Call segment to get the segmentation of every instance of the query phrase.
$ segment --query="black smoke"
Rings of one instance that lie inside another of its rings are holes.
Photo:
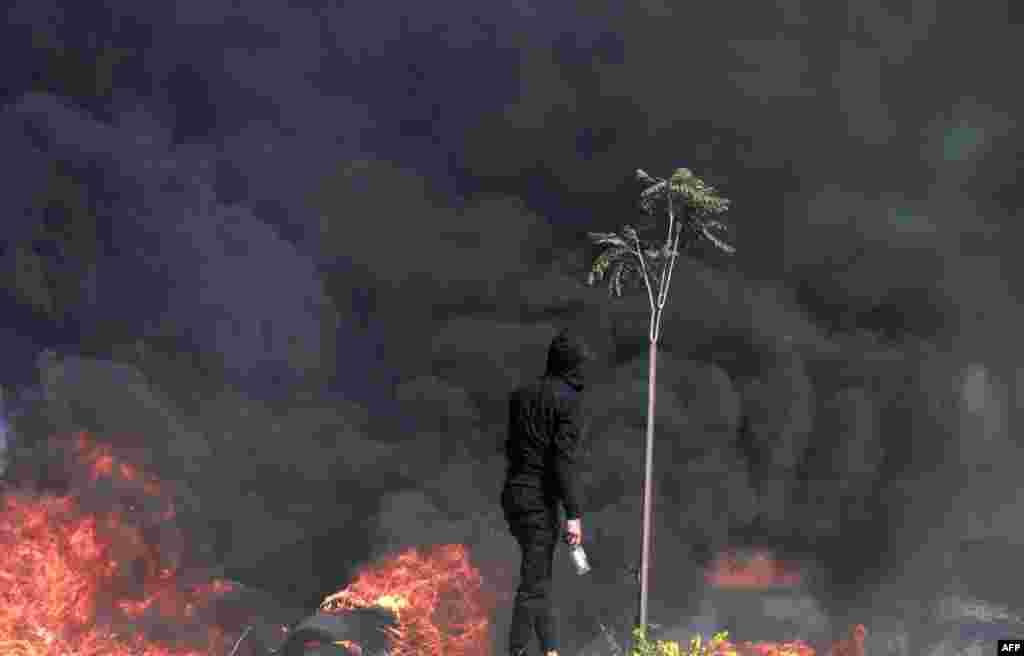
[[[636,219],[631,171],[690,167],[733,199],[738,254],[729,260],[697,248],[678,265],[664,324],[658,383],[656,609],[674,621],[695,608],[693,564],[727,543],[761,543],[820,562],[828,575],[815,592],[836,616],[894,612],[885,600],[926,598],[940,587],[932,573],[963,537],[1018,537],[1013,526],[1017,384],[1019,188],[1021,98],[1008,54],[1021,37],[1008,2],[718,2],[691,12],[657,0],[623,4],[526,2],[339,5],[323,3],[109,2],[99,9],[52,1],[15,2],[2,29],[6,60],[0,126],[5,193],[0,248],[0,344],[12,443],[26,449],[51,433],[85,428],[145,448],[158,475],[181,481],[191,494],[196,538],[236,577],[308,606],[341,585],[357,564],[397,546],[442,541],[470,542],[482,560],[514,570],[516,554],[497,513],[506,394],[519,380],[542,372],[545,345],[561,325],[581,328],[601,354],[604,370],[593,388],[587,526],[599,570],[590,582],[561,580],[568,636],[589,640],[599,619],[634,601],[626,572],[638,553],[648,303],[642,294],[609,304],[601,291],[585,289],[586,230],[613,230]]]

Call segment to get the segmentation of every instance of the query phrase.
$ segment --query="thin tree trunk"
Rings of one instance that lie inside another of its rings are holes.
[[[648,591],[651,533],[651,516],[653,497],[652,489],[653,469],[653,454],[657,350],[657,342],[652,338],[649,343],[648,404],[645,455],[642,532],[642,549],[640,571],[640,584],[639,627],[646,634],[648,611]]]

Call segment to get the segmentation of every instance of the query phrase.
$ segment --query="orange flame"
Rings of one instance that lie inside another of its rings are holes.
[[[816,652],[813,646],[804,641],[776,642],[742,642],[736,643],[725,640],[723,641],[713,641],[708,645],[711,656],[815,656]],[[865,656],[864,643],[867,631],[862,623],[849,628],[846,638],[834,642],[827,653],[830,656]]]
[[[75,443],[78,461],[89,469],[91,481],[96,481],[101,478],[115,478],[114,473],[116,469],[120,478],[126,481],[140,483],[145,494],[152,497],[158,497],[163,493],[159,480],[153,477],[144,475],[132,464],[118,461],[112,453],[112,447],[107,444],[93,442],[85,431],[78,433]]]
[[[832,656],[865,656],[865,648],[864,643],[867,632],[866,627],[862,624],[858,624],[849,628],[847,637],[834,643],[829,653]]]
[[[717,588],[731,588],[756,589],[782,586],[787,587],[798,586],[801,582],[800,574],[792,571],[787,564],[762,551],[755,552],[745,559],[734,552],[730,551],[718,555],[710,565],[705,575],[705,581],[710,585]]]
[[[210,599],[233,585],[223,580],[192,587],[178,582],[176,566],[166,563],[157,546],[148,541],[144,530],[127,522],[118,510],[99,514],[84,514],[73,496],[11,494],[0,500],[0,654],[7,656],[205,656],[226,652],[227,637],[222,629],[191,621]],[[74,442],[80,465],[86,468],[90,482],[105,478],[135,485],[147,496],[160,494],[160,481],[142,474],[137,468],[114,457],[109,446],[93,444],[84,432]],[[166,645],[147,640],[139,634],[138,619],[159,624],[180,626],[191,638]],[[141,573],[142,592],[131,593]],[[174,516],[165,509],[160,517]],[[169,500],[165,508],[174,509]]]
[[[784,642],[780,643],[772,642],[744,642],[734,643],[726,641],[716,644],[711,652],[712,656],[815,656],[815,651],[812,646],[802,641]]]
[[[398,619],[397,626],[388,634],[392,656],[490,656],[489,617],[490,603],[483,591],[481,573],[469,562],[467,550],[463,545],[453,544],[424,549],[409,549],[362,572],[351,585],[325,599],[321,607],[329,611],[373,607],[389,608]]]
[[[362,652],[362,648],[356,643],[352,641],[347,640],[343,640],[336,643],[337,644],[345,649],[350,653],[356,656],[361,656]]]

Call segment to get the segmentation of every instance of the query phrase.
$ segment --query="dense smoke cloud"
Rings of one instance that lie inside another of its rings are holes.
[[[728,262],[699,248],[679,263],[666,315],[659,379],[655,564],[679,574],[656,578],[656,612],[671,618],[700,613],[695,566],[715,547],[760,542],[819,561],[829,575],[814,592],[836,615],[892,611],[885,600],[927,597],[937,585],[930,574],[963,537],[1023,538],[1008,520],[1019,507],[1012,474],[1021,454],[1012,434],[1020,390],[1015,348],[1020,329],[1016,165],[1021,104],[1005,55],[1020,36],[1004,1],[977,6],[943,1],[816,3],[788,0],[775,3],[718,2],[691,14],[656,1],[615,4],[448,3],[327,7],[315,2],[238,7],[226,2],[110,3],[101,11],[54,2],[17,2],[3,31],[11,60],[0,121],[6,189],[0,259],[5,401],[19,449],[29,450],[49,433],[86,428],[145,455],[156,474],[182,482],[197,543],[226,568],[307,606],[342,584],[355,566],[394,547],[432,542],[467,542],[488,566],[514,569],[515,552],[498,510],[507,393],[519,382],[542,371],[547,341],[564,324],[583,332],[602,357],[591,380],[586,524],[598,569],[590,580],[561,580],[568,636],[582,641],[634,599],[627,569],[638,556],[648,303],[642,294],[612,302],[582,284],[589,254],[583,233],[636,221],[630,171],[689,166],[733,199],[738,255]]]

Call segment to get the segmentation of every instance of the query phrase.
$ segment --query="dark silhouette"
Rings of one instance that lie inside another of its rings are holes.
[[[593,359],[584,343],[563,330],[554,339],[549,347],[546,371],[542,377],[515,390],[511,395],[509,429],[506,445],[507,473],[501,503],[511,531],[520,546],[522,554],[521,581],[516,596],[509,643],[511,654],[524,654],[535,632],[545,654],[558,653],[557,621],[551,598],[553,553],[560,534],[558,503],[565,507],[569,542],[578,543],[580,536],[581,495],[577,469],[581,438],[581,395],[584,386],[583,363]]]

